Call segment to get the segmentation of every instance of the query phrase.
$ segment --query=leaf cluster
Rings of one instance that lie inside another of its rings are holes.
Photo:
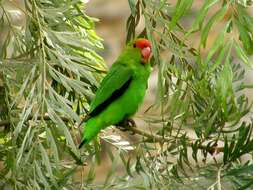
[[[83,12],[84,4],[80,1],[34,1],[26,0],[23,6],[11,2],[16,9],[16,13],[25,15],[25,24],[17,28],[12,22],[12,13],[2,0],[0,4],[2,13],[0,19],[0,28],[4,27],[8,28],[6,37],[2,42],[0,57],[1,89],[1,109],[0,116],[1,120],[0,143],[0,188],[4,189],[10,186],[14,189],[51,189],[74,188],[78,186],[72,186],[75,182],[72,177],[76,171],[78,165],[83,164],[84,160],[95,153],[92,148],[80,154],[76,145],[79,141],[80,134],[77,125],[81,120],[79,115],[85,114],[94,91],[106,70],[103,60],[95,51],[103,47],[101,41],[94,31],[94,23],[96,19],[89,17]]]

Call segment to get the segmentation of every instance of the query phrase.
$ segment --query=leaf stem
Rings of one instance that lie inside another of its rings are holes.
[[[33,1],[33,3],[35,14],[36,20],[38,24],[38,34],[40,39],[41,51],[41,57],[40,57],[42,62],[41,71],[42,76],[41,80],[42,92],[42,103],[41,114],[43,115],[44,113],[44,104],[45,106],[44,100],[46,92],[46,85],[45,87],[46,79],[46,57],[45,46],[43,38],[43,31],[40,18],[38,12],[38,7],[35,1]],[[44,117],[42,116],[42,121]]]

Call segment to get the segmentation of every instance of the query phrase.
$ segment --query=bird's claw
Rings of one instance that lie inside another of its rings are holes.
[[[136,124],[134,120],[132,119],[128,119],[127,122],[129,127],[132,128],[136,128]],[[133,131],[132,130],[130,134],[133,135],[136,133]]]
[[[120,123],[116,125],[116,128],[124,132],[130,130],[125,127],[127,126],[124,126]]]
[[[119,130],[123,131],[123,132],[131,130],[130,129],[131,128],[136,127],[135,121],[132,119],[127,119],[117,124],[116,126]],[[133,135],[136,133],[132,131],[131,131],[131,135]]]

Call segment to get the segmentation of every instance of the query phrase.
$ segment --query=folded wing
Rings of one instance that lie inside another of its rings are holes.
[[[122,64],[117,63],[112,66],[112,67],[106,76],[101,83],[101,84],[96,93],[95,97],[96,98],[92,101],[89,115],[91,116],[95,116],[105,109],[108,105],[109,105],[124,93],[129,86],[131,82],[133,74],[133,73],[132,69]]]

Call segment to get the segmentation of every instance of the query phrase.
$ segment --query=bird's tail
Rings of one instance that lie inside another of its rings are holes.
[[[83,145],[87,143],[87,139],[83,139],[79,145],[78,148],[80,149]]]
[[[90,142],[99,132],[102,128],[102,126],[100,122],[98,122],[96,118],[90,118],[83,127],[84,127],[83,136],[82,140],[79,146],[78,147],[79,149],[84,145]]]

